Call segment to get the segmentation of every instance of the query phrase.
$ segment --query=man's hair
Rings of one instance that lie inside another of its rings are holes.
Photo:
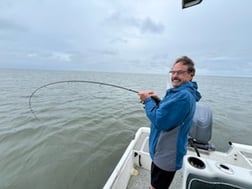
[[[193,75],[191,76],[194,76],[196,71],[194,66],[194,62],[190,58],[186,56],[183,56],[179,58],[175,61],[174,65],[180,62],[181,63],[184,65],[187,65],[188,66],[188,70],[187,71]]]

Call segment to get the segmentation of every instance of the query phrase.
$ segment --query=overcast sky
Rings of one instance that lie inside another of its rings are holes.
[[[181,9],[181,0],[0,0],[0,68],[15,68],[81,70],[124,72],[159,73],[166,74],[177,57],[187,55],[195,61],[198,75],[231,75],[252,76],[252,0],[205,0],[199,5],[186,9]]]

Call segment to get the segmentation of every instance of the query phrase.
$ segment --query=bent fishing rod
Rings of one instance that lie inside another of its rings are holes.
[[[40,87],[34,90],[29,97],[29,108],[34,117],[39,120],[39,118],[37,117],[35,112],[32,107],[32,98],[40,89],[53,85],[64,83],[85,83],[101,85],[108,86],[121,89],[124,90],[135,93],[138,93],[138,91],[128,88],[113,84],[102,82],[87,80],[65,80],[61,81],[53,82],[43,85]]]

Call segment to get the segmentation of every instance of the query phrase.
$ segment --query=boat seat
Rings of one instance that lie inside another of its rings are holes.
[[[212,133],[212,112],[210,108],[204,105],[200,104],[196,104],[196,108],[191,128],[189,132],[189,146],[200,149],[212,151],[216,149],[215,148],[214,145],[209,143],[210,139],[211,141]]]

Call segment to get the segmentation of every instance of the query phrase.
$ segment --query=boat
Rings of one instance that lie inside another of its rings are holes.
[[[209,143],[212,135],[212,111],[207,105],[197,104],[192,126],[189,133],[187,154],[184,156],[182,169],[176,172],[175,176],[170,188],[175,189],[252,189],[252,146],[243,144],[229,142],[229,149],[225,152],[216,151],[214,144]],[[150,186],[150,169],[151,161],[148,150],[148,141],[150,129],[149,127],[142,127],[137,130],[134,138],[130,143],[121,158],[117,165],[104,186],[103,189],[145,189]]]

